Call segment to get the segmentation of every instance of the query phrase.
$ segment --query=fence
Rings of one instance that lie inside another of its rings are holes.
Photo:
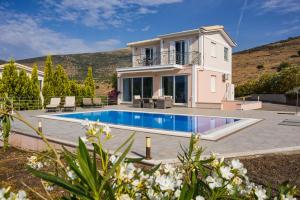
[[[8,98],[12,105],[15,110],[33,110],[42,109],[42,101],[39,99],[20,98],[16,97],[8,97]],[[4,97],[0,97],[0,104],[2,105],[6,100],[6,98]]]
[[[39,99],[20,98],[16,97],[8,97],[8,98],[12,104],[13,108],[16,110],[36,110],[43,109],[44,106],[42,101]],[[113,105],[117,104],[117,99],[112,97],[106,96],[98,96],[92,98],[100,98],[101,100],[102,105],[106,106],[109,105]],[[76,105],[77,107],[81,107],[82,105],[82,99],[88,97],[80,96],[76,96],[75,99]],[[65,102],[65,97],[60,97],[61,99],[61,106],[62,108]],[[4,103],[6,98],[4,97],[0,97],[0,104],[2,104]]]

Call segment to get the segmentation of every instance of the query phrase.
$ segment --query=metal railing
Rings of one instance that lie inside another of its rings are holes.
[[[201,63],[201,53],[197,51],[187,52],[166,51],[162,52],[158,52],[153,54],[146,55],[148,54],[141,54],[133,55],[133,65],[136,66],[149,66],[158,65],[173,64],[186,65],[191,64],[195,65]]]
[[[43,107],[41,99],[32,99],[28,98],[12,97],[8,97],[8,98],[11,103],[14,110],[35,110],[42,109]],[[5,97],[0,97],[0,104],[4,104],[4,103],[6,99]]]
[[[17,97],[8,97],[8,98],[11,103],[14,110],[36,110],[43,109],[45,105],[49,104],[49,102],[42,102],[41,99],[20,98]],[[75,99],[76,107],[80,107],[83,106],[82,101],[83,98],[101,98],[101,101],[102,105],[106,106],[111,105],[116,105],[117,103],[117,98],[113,98],[108,96],[100,96],[90,97],[80,96],[76,96]],[[0,97],[0,106],[2,103],[3,105],[6,100],[6,98],[4,97]],[[65,97],[60,97],[61,99],[61,106],[62,108],[65,102]],[[51,99],[47,100],[50,101],[50,100]]]

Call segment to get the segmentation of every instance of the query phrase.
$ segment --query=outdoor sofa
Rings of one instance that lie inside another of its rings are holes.
[[[161,97],[157,97],[159,98],[156,101],[156,105],[155,103],[156,108],[162,109],[169,108],[173,107],[173,101],[171,96],[165,96]]]
[[[141,95],[134,95],[133,101],[133,105],[132,103],[133,107],[139,108],[143,107],[143,101],[140,96]]]

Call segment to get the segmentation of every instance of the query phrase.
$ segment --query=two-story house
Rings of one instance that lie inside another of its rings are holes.
[[[232,48],[237,45],[224,30],[223,26],[217,25],[215,26],[207,26],[191,30],[161,35],[153,39],[129,43],[127,45],[132,49],[132,67],[122,68],[117,68],[118,84],[118,89],[120,92],[118,99],[118,103],[131,103],[134,95],[139,95],[143,98],[149,98],[161,96],[172,96],[175,105],[184,105],[190,107],[219,107],[222,100],[234,100],[234,87],[232,83]]]

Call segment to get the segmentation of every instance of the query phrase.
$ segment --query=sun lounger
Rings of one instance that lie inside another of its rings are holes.
[[[68,110],[74,111],[76,110],[75,97],[76,96],[68,96],[66,97],[65,98],[65,102],[64,107],[63,107],[65,111]]]
[[[46,111],[58,111],[60,109],[60,105],[61,99],[59,98],[51,98],[50,103],[51,104],[46,105]]]
[[[93,106],[92,98],[84,98],[83,97],[82,102],[83,107],[89,107]]]
[[[93,98],[93,106],[98,107],[102,107],[103,105],[101,98]]]

